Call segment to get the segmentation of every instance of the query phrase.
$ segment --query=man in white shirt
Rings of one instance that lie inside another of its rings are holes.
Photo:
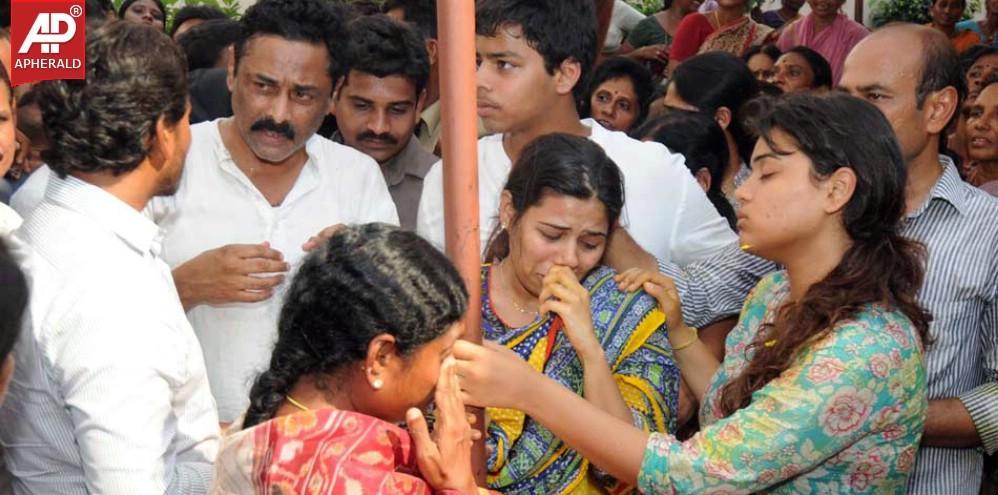
[[[313,243],[308,240],[338,224],[376,222],[398,224],[397,212],[376,161],[357,151],[314,134],[332,107],[333,84],[342,66],[336,46],[346,40],[343,11],[323,0],[263,0],[250,7],[241,20],[244,36],[236,44],[228,81],[235,116],[192,126],[192,145],[176,196],[155,200],[150,209],[154,219],[164,229],[163,256],[172,268],[179,294],[204,351],[209,378],[222,423],[234,422],[247,407],[250,387],[257,374],[266,367],[271,354],[286,278]]]
[[[12,237],[12,249],[28,278],[32,297],[21,338],[15,348],[15,375],[0,413],[0,438],[17,493],[72,494],[98,493],[143,494],[206,494],[218,443],[218,424],[199,343],[184,315],[168,267],[160,257],[159,229],[141,213],[153,196],[171,194],[176,190],[189,140],[186,67],[181,50],[163,33],[135,23],[111,23],[91,34],[86,47],[86,81],[53,81],[40,84],[52,147],[48,156],[55,175],[49,183],[44,200]]]
[[[480,140],[478,149],[480,220],[483,252],[496,224],[500,194],[512,165],[525,145],[540,135],[557,132],[586,136],[598,143],[623,171],[626,201],[621,223],[642,247],[659,258],[683,264],[718,253],[737,243],[737,238],[686,169],[682,155],[672,153],[659,143],[635,141],[622,133],[606,130],[590,118],[580,122],[575,102],[583,93],[596,56],[595,14],[591,0],[488,0],[477,3],[477,50],[480,63],[477,76],[478,112],[489,130],[499,133]],[[417,219],[417,232],[442,249],[444,242],[442,163],[438,162],[426,176]]]

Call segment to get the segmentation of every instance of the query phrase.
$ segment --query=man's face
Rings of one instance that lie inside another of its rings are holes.
[[[895,131],[905,162],[909,163],[923,152],[930,139],[925,120],[925,111],[918,109],[916,91],[921,72],[921,50],[911,50],[911,46],[920,46],[922,41],[910,33],[899,31],[889,33],[875,34],[859,43],[846,58],[838,88],[873,104],[885,115]]]
[[[543,120],[552,101],[560,95],[555,76],[547,72],[542,55],[528,45],[519,26],[501,26],[493,37],[477,36],[476,43],[478,64],[477,77],[477,93],[478,113],[487,129],[493,132],[502,133],[519,130],[535,125]]]
[[[416,88],[411,79],[398,75],[392,75],[382,78],[363,72],[351,71],[340,85],[335,97],[335,116],[339,130],[346,144],[359,150],[381,163],[388,161],[400,153],[411,139],[422,109],[423,95],[417,95]]]
[[[328,70],[329,62],[328,50],[324,45],[288,40],[272,35],[259,35],[249,40],[238,66],[231,66],[228,83],[231,92],[235,124],[241,138],[261,161],[280,164],[297,152],[302,151],[307,140],[317,131],[324,117],[331,109],[332,81]]]

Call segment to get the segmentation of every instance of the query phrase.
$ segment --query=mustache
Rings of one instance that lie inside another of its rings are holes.
[[[266,131],[276,132],[281,134],[290,140],[294,140],[295,132],[292,126],[287,122],[276,123],[271,117],[266,117],[260,119],[253,123],[250,129],[251,132]]]
[[[398,140],[388,133],[378,134],[371,131],[364,131],[357,136],[357,141],[369,141],[378,142],[391,145],[395,145],[398,144]]]

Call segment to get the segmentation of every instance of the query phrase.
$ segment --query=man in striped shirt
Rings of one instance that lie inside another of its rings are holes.
[[[930,330],[934,341],[926,355],[930,406],[915,470],[909,482],[910,494],[978,494],[981,481],[983,452],[994,453],[998,448],[998,220],[998,200],[960,180],[953,162],[940,154],[941,137],[958,108],[965,89],[955,50],[943,34],[923,26],[901,25],[881,29],[857,44],[846,60],[839,88],[876,105],[894,126],[908,168],[907,213],[902,233],[925,244],[928,254],[926,278],[918,301],[934,315]]]

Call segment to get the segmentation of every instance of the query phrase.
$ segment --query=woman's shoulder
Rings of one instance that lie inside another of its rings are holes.
[[[713,28],[707,16],[698,12],[694,12],[685,16],[680,23],[677,31],[684,28],[696,28],[698,29],[706,27],[713,29]]]

